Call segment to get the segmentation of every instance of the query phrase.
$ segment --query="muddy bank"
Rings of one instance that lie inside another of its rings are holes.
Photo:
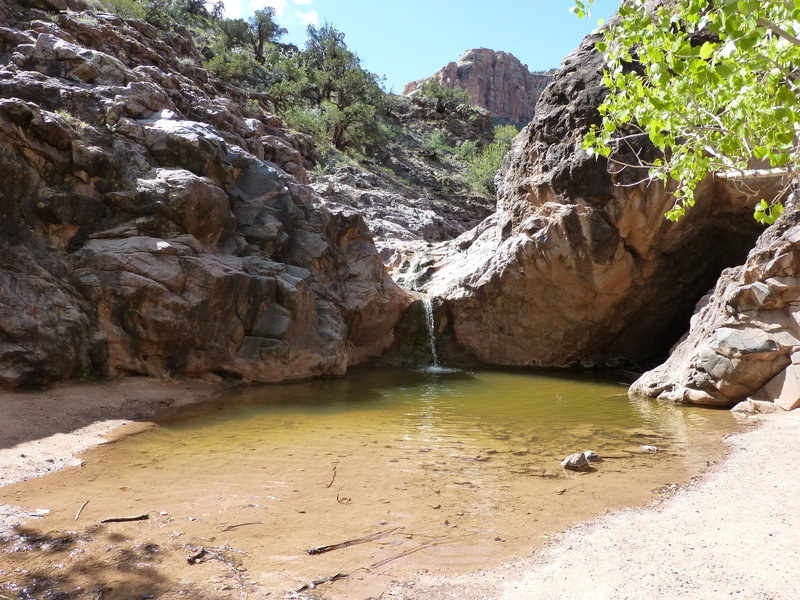
[[[222,390],[222,386],[198,380],[169,381],[140,377],[119,379],[100,383],[66,384],[38,391],[0,393],[0,487],[34,478],[82,462],[75,456],[94,446],[107,442],[112,431],[114,437],[137,431],[146,426],[144,421],[169,408],[176,408],[211,398]],[[0,533],[16,522],[25,512],[11,506],[0,504]]]
[[[416,580],[395,587],[384,597],[399,600],[517,600],[521,599],[552,600],[620,600],[646,598],[671,598],[700,599],[730,597],[771,600],[793,600],[797,597],[796,553],[800,543],[800,516],[795,505],[800,489],[800,410],[788,414],[770,415],[758,429],[728,438],[732,453],[706,476],[667,500],[646,508],[623,510],[562,532],[540,552],[502,567],[450,578],[425,573]]]

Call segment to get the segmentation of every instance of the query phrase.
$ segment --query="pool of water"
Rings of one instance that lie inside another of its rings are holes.
[[[161,547],[162,557],[211,543],[234,549],[250,584],[282,593],[321,576],[356,571],[360,574],[331,585],[330,597],[367,597],[365,590],[379,590],[385,579],[424,568],[451,572],[487,566],[530,552],[557,530],[615,507],[644,503],[658,496],[666,484],[685,482],[723,454],[722,436],[738,428],[730,412],[628,399],[625,385],[596,379],[515,372],[373,370],[294,384],[242,388],[207,403],[162,416],[152,429],[89,452],[85,466],[2,490],[0,502],[25,503],[52,510],[36,525],[45,531],[74,529],[75,508],[90,499],[80,519],[93,522],[112,514],[149,513],[147,523],[114,525],[131,543]],[[567,472],[559,467],[564,455],[593,449],[603,459],[588,473]],[[313,557],[306,554],[307,548],[389,531],[377,540]],[[86,530],[75,541],[86,551],[99,553],[110,544],[99,532]],[[200,571],[179,561],[163,577],[189,585]],[[121,590],[136,574],[136,568],[121,574],[111,568],[107,575]],[[85,570],[75,569],[70,585],[78,585]],[[0,567],[23,556],[0,555]],[[70,562],[64,556],[52,558],[62,567]],[[147,568],[159,569],[154,558]]]

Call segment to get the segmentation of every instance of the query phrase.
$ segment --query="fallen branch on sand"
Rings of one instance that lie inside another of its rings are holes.
[[[294,590],[297,593],[311,589],[313,589],[322,584],[332,582],[346,578],[358,571],[363,571],[370,572],[370,570],[384,565],[392,561],[406,556],[421,550],[433,547],[435,544],[425,544],[416,547],[404,552],[387,558],[372,564],[368,567],[361,567],[349,573],[345,573],[339,572],[330,576],[314,580]]]
[[[257,521],[255,522],[250,522],[231,525],[229,525],[220,530],[223,532],[227,532],[240,527],[252,525],[260,524],[264,523],[261,521]]]
[[[316,555],[351,546],[376,540],[389,535],[402,528],[397,527],[390,530],[383,531],[335,544],[316,547],[308,549],[307,552],[310,555]]]
[[[77,521],[85,507],[88,505],[89,501],[90,500],[86,500],[81,506],[78,510],[75,516],[75,521]]]
[[[125,522],[148,520],[149,518],[149,514],[144,514],[140,515],[126,517],[112,517],[101,520],[100,523]]]
[[[332,469],[333,473],[332,477],[329,483],[327,485],[326,483],[326,488],[330,488],[333,484],[334,481],[336,477],[336,466],[332,464],[329,464],[329,467]]]
[[[312,581],[296,589],[295,592],[298,593],[309,589],[313,589],[322,584],[335,581],[341,579],[347,578],[350,574],[342,573],[340,572],[330,576]]]

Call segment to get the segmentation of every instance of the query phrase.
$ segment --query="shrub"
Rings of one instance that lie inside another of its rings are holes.
[[[454,148],[449,144],[445,132],[439,129],[425,136],[423,143],[423,149],[428,153],[440,159],[454,152]]]
[[[122,18],[127,19],[133,18],[138,19],[143,19],[145,16],[145,10],[141,4],[135,0],[102,0],[102,4],[106,9]]]
[[[420,97],[433,99],[445,104],[453,103],[458,104],[468,104],[471,99],[468,92],[462,88],[446,86],[438,77],[432,77],[421,84],[417,89],[417,93]]]
[[[474,193],[481,195],[488,193],[496,194],[495,178],[502,164],[503,159],[511,147],[512,141],[519,131],[512,125],[503,125],[495,128],[493,142],[486,146],[482,152],[473,156],[468,162],[468,167],[465,179]]]

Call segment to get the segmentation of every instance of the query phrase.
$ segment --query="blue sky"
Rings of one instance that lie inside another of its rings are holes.
[[[456,61],[463,51],[472,48],[484,47],[513,53],[532,70],[543,70],[558,66],[565,55],[578,45],[583,36],[596,26],[598,18],[608,19],[619,6],[621,0],[595,0],[592,17],[580,20],[570,13],[571,0],[447,0],[443,1],[405,0],[390,2],[378,2],[366,0],[224,0],[228,17],[248,17],[254,10],[272,5],[276,10],[278,23],[290,31],[281,41],[304,45],[306,25],[328,22],[344,33],[347,46],[359,55],[365,68],[378,75],[386,77],[385,89],[400,93],[405,83],[431,75],[450,61]]]

